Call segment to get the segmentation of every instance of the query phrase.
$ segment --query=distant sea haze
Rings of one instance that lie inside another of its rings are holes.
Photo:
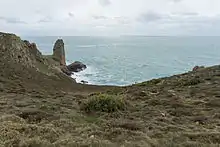
[[[80,61],[87,65],[89,67],[84,71],[74,75],[78,82],[82,80],[87,81],[91,84],[102,85],[127,85],[148,80],[155,78],[164,77],[189,71],[196,65],[210,66],[215,65],[220,63],[220,37],[155,37],[133,36],[109,37],[76,37],[62,37],[65,43],[66,54],[67,62]],[[36,43],[43,54],[51,54],[54,43],[59,37],[30,37],[24,38]]]

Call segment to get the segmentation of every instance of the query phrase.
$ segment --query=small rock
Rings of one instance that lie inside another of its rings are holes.
[[[165,117],[167,115],[165,113],[161,113],[162,117]]]
[[[146,92],[145,91],[141,91],[141,93],[140,91],[138,95],[141,96],[147,96]]]
[[[80,82],[83,84],[88,84],[88,82],[83,80]]]

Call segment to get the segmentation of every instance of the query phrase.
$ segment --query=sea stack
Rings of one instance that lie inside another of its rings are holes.
[[[75,62],[67,66],[66,63],[65,53],[64,42],[62,39],[58,39],[55,43],[53,49],[53,56],[52,54],[53,59],[57,61],[58,62],[59,62],[61,70],[66,74],[70,76],[72,73],[73,72],[79,72],[85,69],[86,69],[86,65],[78,61]]]
[[[55,43],[55,44],[53,48],[53,58],[59,61],[61,66],[66,66],[65,51],[64,47],[64,43],[62,39],[58,39]]]

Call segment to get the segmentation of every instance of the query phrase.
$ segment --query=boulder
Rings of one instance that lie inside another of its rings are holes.
[[[87,68],[88,67],[84,64],[78,61],[75,61],[75,62],[67,66],[67,69],[72,72],[79,72]]]
[[[81,83],[84,84],[88,84],[88,81],[86,81],[82,80]]]
[[[53,49],[53,59],[57,60],[60,64],[62,66],[66,66],[65,51],[64,47],[64,43],[62,39],[58,39],[55,43]]]

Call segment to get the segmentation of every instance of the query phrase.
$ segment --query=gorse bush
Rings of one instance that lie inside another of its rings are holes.
[[[138,86],[148,86],[155,85],[159,84],[162,80],[163,79],[152,79],[152,80],[140,83],[136,84]]]
[[[109,113],[118,111],[125,110],[125,102],[122,96],[118,95],[100,94],[90,97],[90,98],[86,101],[82,107],[83,110],[87,112],[92,112],[96,111],[101,112],[105,112]]]

